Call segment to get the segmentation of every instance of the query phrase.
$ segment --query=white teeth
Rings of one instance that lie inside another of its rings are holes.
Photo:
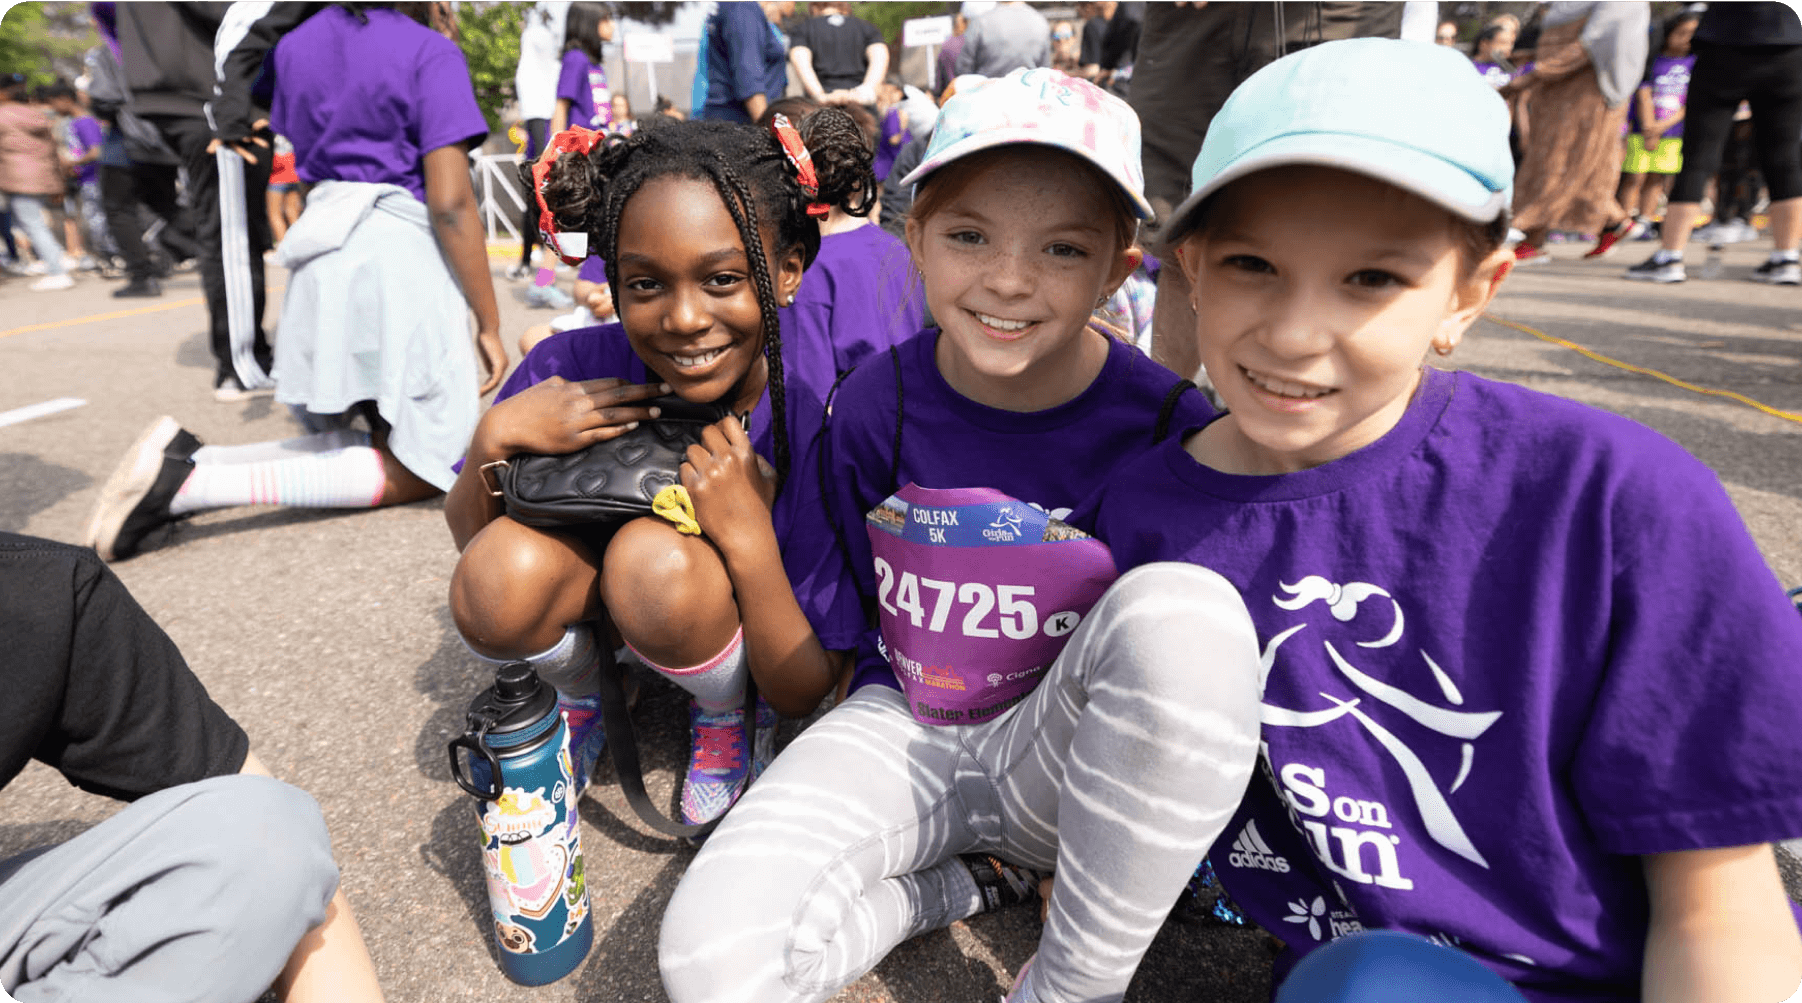
[[[1304,399],[1314,399],[1330,393],[1333,389],[1286,381],[1255,372],[1241,367],[1249,381],[1263,389],[1282,396]]]
[[[1018,331],[1030,326],[1031,321],[1009,320],[979,313],[975,314],[983,324],[997,330],[1006,331]]]
[[[690,368],[702,366],[719,357],[726,350],[722,348],[713,350],[695,355],[686,356],[672,353],[671,357],[678,365]]]

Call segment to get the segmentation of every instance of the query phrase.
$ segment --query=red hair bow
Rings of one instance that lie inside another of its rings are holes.
[[[563,252],[557,241],[557,229],[553,214],[545,203],[543,189],[548,173],[558,156],[565,152],[574,152],[586,155],[605,137],[603,133],[577,126],[559,133],[550,141],[545,152],[533,166],[534,195],[540,211],[538,225],[548,245],[567,265],[580,265],[584,259],[579,257],[573,258]]]
[[[797,181],[804,194],[810,201],[807,211],[808,215],[817,218],[825,218],[830,212],[831,208],[828,204],[817,201],[819,190],[818,179],[811,155],[798,132],[785,115],[778,113],[772,119],[772,129],[791,165],[795,169]]]

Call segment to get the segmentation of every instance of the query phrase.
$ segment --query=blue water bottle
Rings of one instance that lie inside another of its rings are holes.
[[[452,777],[475,799],[483,850],[483,863],[502,970],[509,979],[524,985],[543,985],[565,977],[579,965],[592,946],[593,930],[579,838],[579,822],[567,723],[557,709],[556,691],[541,682],[529,664],[515,661],[498,669],[495,685],[479,694],[467,712],[467,732],[449,743]]]

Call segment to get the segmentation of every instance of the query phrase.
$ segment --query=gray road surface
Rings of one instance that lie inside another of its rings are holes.
[[[528,991],[505,982],[494,962],[470,803],[449,781],[444,748],[484,673],[459,644],[446,611],[446,587],[455,557],[438,501],[373,512],[317,512],[257,508],[206,513],[176,528],[160,548],[117,566],[118,574],[179,645],[214,697],[247,728],[261,757],[278,775],[313,792],[326,810],[347,888],[391,1000],[661,1001],[654,940],[663,905],[692,852],[650,835],[630,814],[605,770],[582,807],[597,936],[592,956],[563,983]],[[0,288],[0,412],[66,395],[87,405],[0,430],[0,528],[73,542],[102,480],[145,424],[169,413],[210,444],[237,444],[296,435],[298,427],[267,397],[229,406],[211,400],[204,309],[194,275],[177,276],[161,301],[109,299],[110,284],[86,277],[70,292],[35,294],[10,278]],[[1729,249],[1716,280],[1653,288],[1617,278],[1644,243],[1614,262],[1576,262],[1574,250],[1554,249],[1555,261],[1511,277],[1493,312],[1607,354],[1712,389],[1736,391],[1779,409],[1802,413],[1802,289],[1763,287],[1742,280],[1769,248],[1763,243]],[[1483,321],[1451,361],[1485,375],[1509,379],[1629,415],[1677,439],[1719,473],[1784,585],[1802,585],[1802,425],[1602,364],[1517,331]],[[994,1001],[1036,942],[1037,917],[1021,909],[970,921],[907,944],[839,998],[845,1001]],[[1268,953],[1257,933],[1169,925],[1142,967],[1128,1000],[1194,1000],[1253,1003],[1268,999]],[[113,810],[109,802],[77,792],[52,771],[35,765],[0,794],[0,857],[73,834]],[[653,795],[666,804],[685,749],[684,716],[674,691],[654,687],[639,711]],[[498,279],[507,338],[552,314],[525,308],[517,287]]]

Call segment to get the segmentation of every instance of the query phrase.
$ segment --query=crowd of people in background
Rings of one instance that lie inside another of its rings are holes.
[[[1413,39],[1403,4],[1079,4],[1055,22],[1027,2],[963,2],[925,81],[897,74],[894,43],[849,3],[719,3],[701,31],[690,109],[635,109],[606,66],[621,25],[610,3],[536,3],[526,15],[514,88],[525,208],[518,259],[491,268],[469,167],[491,132],[440,4],[340,4],[92,5],[100,36],[79,86],[0,79],[0,177],[8,269],[52,293],[89,270],[126,280],[114,296],[153,298],[176,269],[200,272],[218,401],[272,393],[302,433],[280,441],[208,446],[169,415],[146,427],[100,491],[82,542],[104,562],[132,557],[189,514],[251,504],[367,509],[440,497],[458,557],[448,607],[475,664],[528,663],[558,694],[578,797],[605,742],[598,674],[627,659],[688,693],[689,753],[677,813],[685,824],[724,822],[680,880],[660,935],[670,997],[703,1002],[730,979],[755,1000],[825,1000],[909,937],[983,911],[1042,901],[1046,929],[1007,1000],[1118,999],[1172,903],[1280,936],[1285,1000],[1357,1000],[1354,988],[1308,988],[1315,948],[1362,972],[1452,973],[1479,1000],[1586,999],[1742,977],[1788,991],[1802,960],[1769,845],[1802,825],[1793,761],[1802,630],[1709,469],[1640,425],[1529,390],[1425,365],[1455,349],[1513,267],[1547,262],[1554,237],[1660,243],[1627,279],[1684,282],[1684,245],[1711,200],[1710,246],[1767,235],[1774,247],[1751,280],[1802,285],[1802,22],[1782,3],[1718,4],[1652,22],[1649,3],[1558,2],[1471,22],[1428,17]],[[926,713],[887,632],[935,586],[971,606],[967,637],[1054,637],[1017,607],[986,629],[982,588],[895,573],[865,517],[932,489],[993,491],[1042,518],[1043,540],[1104,540],[1121,570],[1048,657],[1041,687],[957,729]],[[63,759],[75,721],[43,722],[37,754],[108,794],[149,798],[262,765],[94,554],[6,538],[0,546],[110,599],[95,622],[68,596],[11,596],[56,643],[30,649],[57,680],[123,657],[110,634],[157,654],[130,666],[172,699],[183,755],[109,786],[113,759],[157,760],[121,739],[84,763]],[[381,998],[310,800],[241,780],[167,830],[126,811],[131,851],[149,859],[246,803],[293,826],[280,923],[222,894],[270,930],[225,973],[236,991],[331,975],[338,1000]],[[685,455],[686,518],[553,528],[513,519],[489,471],[525,453],[566,454],[655,420],[668,395],[729,410]],[[49,904],[28,928],[91,923],[119,903],[76,901],[56,884],[104,867],[63,847],[37,863],[0,861],[0,896],[25,888]],[[55,987],[95,949],[79,936],[48,964],[0,938],[0,976]],[[1375,664],[1404,631],[1403,596],[1419,696],[1350,663]],[[558,316],[504,339],[495,279]],[[832,696],[833,708],[782,754],[752,737]],[[289,274],[274,345],[263,327],[265,253]],[[1386,640],[1348,632],[1363,601],[1394,613]],[[1464,743],[1455,781],[1407,745]],[[1493,540],[1539,556],[1496,578]],[[1329,799],[1324,764],[1377,800]],[[1644,721],[1676,713],[1678,740],[1653,748]],[[1497,804],[1522,809],[1506,839],[1481,830]],[[1275,657],[1317,599],[1332,613]],[[1717,581],[1736,617],[1717,616],[1711,593],[1669,583]],[[1700,726],[1741,728],[1730,751]],[[793,818],[836,812],[798,839]]]

